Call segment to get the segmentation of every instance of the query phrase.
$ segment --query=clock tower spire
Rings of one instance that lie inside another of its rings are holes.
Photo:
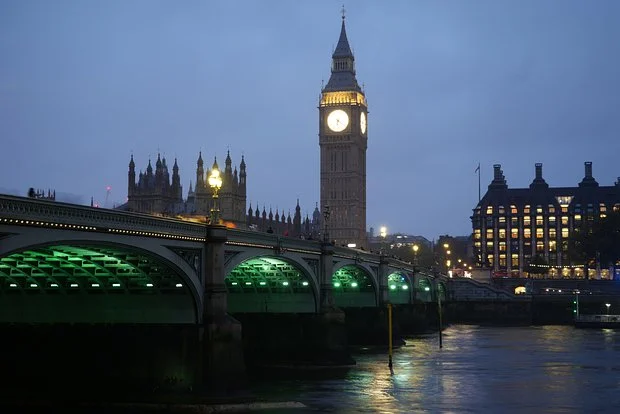
[[[355,59],[348,41],[343,10],[341,30],[337,45],[332,54],[331,74],[328,83],[322,88],[319,109],[319,134],[321,179],[321,209],[329,208],[329,217],[327,224],[330,238],[338,244],[354,244],[358,247],[367,247],[366,226],[366,161],[367,139],[367,104],[365,96],[356,79]]]

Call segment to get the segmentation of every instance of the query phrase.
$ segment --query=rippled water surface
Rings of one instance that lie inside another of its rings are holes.
[[[302,402],[309,409],[294,412],[370,412],[385,413],[408,412],[483,412],[487,413],[508,412],[564,413],[569,412],[620,412],[620,331],[606,330],[581,330],[568,326],[524,327],[483,327],[462,325],[448,328],[443,334],[443,348],[439,349],[437,335],[408,339],[407,345],[394,351],[394,375],[389,372],[386,355],[374,354],[356,355],[358,366],[339,379],[270,381],[254,389],[257,395]]]

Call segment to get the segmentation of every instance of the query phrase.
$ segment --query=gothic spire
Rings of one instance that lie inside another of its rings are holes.
[[[345,24],[345,17],[343,13],[342,20],[341,30],[338,42],[336,48],[333,53],[332,58],[340,57],[348,57],[353,58],[353,54],[352,52],[347,38]]]
[[[336,47],[332,55],[332,62],[331,75],[327,84],[323,89],[324,92],[335,91],[355,91],[362,92],[356,80],[355,73],[354,57],[347,38],[344,13],[343,12],[340,36]]]

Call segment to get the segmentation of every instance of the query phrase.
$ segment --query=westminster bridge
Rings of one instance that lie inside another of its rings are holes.
[[[196,327],[207,351],[203,358],[209,372],[235,371],[236,360],[241,359],[241,328],[256,335],[269,330],[266,325],[311,325],[306,336],[325,336],[325,348],[338,348],[343,336],[332,326],[345,323],[342,309],[349,309],[347,319],[356,319],[366,331],[371,318],[384,320],[386,304],[405,309],[409,306],[430,305],[447,296],[445,280],[422,272],[415,272],[411,264],[390,257],[316,241],[284,237],[272,234],[232,229],[180,220],[13,196],[0,196],[0,324],[14,330],[21,325],[76,327],[106,326],[110,329],[133,328],[122,335],[133,335],[145,327],[162,326],[189,331]],[[328,353],[335,359],[336,351]]]

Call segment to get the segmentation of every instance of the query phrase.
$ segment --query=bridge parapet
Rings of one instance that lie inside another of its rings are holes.
[[[186,222],[181,220],[156,217],[138,213],[131,213],[58,202],[4,195],[0,195],[0,223],[4,224],[25,225],[33,225],[45,227],[109,232],[123,234],[134,234],[146,236],[158,236],[164,238],[171,237],[199,241],[205,239],[205,226],[197,223]]]

